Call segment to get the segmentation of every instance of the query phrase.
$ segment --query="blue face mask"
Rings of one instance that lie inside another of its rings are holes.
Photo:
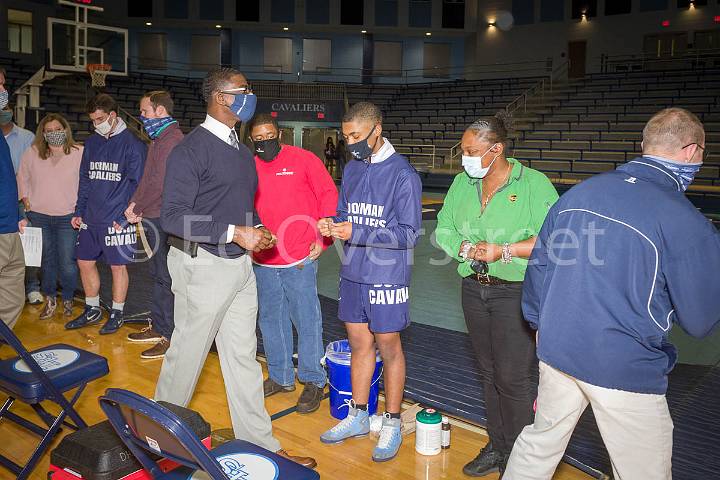
[[[258,98],[253,94],[234,94],[234,102],[228,107],[239,120],[244,123],[248,122],[254,115]],[[232,92],[228,92],[228,94],[233,94]]]
[[[7,90],[4,90],[0,92],[0,109],[4,109],[7,105],[9,102],[9,94]]]
[[[686,163],[682,163],[656,157],[651,157],[651,158],[664,166],[672,172],[680,183],[682,190],[685,192],[704,163],[703,162],[690,164]]]
[[[149,137],[154,140],[155,139],[171,124],[177,122],[174,118],[170,116],[161,118],[155,118],[151,119],[141,115],[139,118],[142,122],[145,130]]]

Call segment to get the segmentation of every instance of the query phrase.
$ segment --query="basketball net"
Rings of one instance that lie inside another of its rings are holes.
[[[87,64],[87,70],[91,77],[91,83],[93,87],[103,87],[106,85],[105,80],[108,73],[111,69],[111,65],[107,64]]]

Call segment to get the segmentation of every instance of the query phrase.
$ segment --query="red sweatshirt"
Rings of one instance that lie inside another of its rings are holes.
[[[255,208],[263,224],[278,237],[277,247],[253,254],[254,261],[259,264],[271,266],[288,266],[303,260],[309,255],[310,247],[313,242],[322,242],[326,249],[332,242],[320,236],[316,227],[317,219],[336,215],[338,192],[334,182],[320,159],[311,152],[294,146],[282,145],[281,151],[273,161],[267,162],[255,157],[258,180],[258,186],[255,198]]]

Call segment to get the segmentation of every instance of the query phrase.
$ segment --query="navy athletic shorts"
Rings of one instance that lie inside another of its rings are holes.
[[[409,305],[409,287],[404,285],[394,285],[380,284],[376,285],[355,283],[341,278],[339,289],[339,303],[338,316],[343,322],[352,323],[367,323],[369,330],[375,333],[389,333],[402,331],[410,325]]]

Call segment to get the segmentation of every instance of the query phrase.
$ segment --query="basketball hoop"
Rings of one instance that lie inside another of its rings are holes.
[[[93,87],[105,87],[105,80],[108,73],[111,69],[111,65],[107,64],[87,64],[87,70],[91,77],[91,83]]]

